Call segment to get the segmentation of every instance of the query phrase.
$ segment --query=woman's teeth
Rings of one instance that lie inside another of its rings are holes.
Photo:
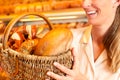
[[[90,11],[86,13],[90,15],[92,14],[95,14],[97,12],[95,11]]]

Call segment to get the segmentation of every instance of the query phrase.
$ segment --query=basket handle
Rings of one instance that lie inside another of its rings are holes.
[[[46,21],[46,22],[49,26],[50,30],[53,28],[51,23],[50,22],[47,18],[47,16],[46,18],[43,14],[35,13],[24,13],[26,14],[22,14],[18,15],[9,22],[5,29],[3,39],[3,50],[7,48],[8,47],[7,43],[9,35],[10,32],[12,28],[17,22],[18,21],[22,18],[29,15],[34,15],[39,17]]]

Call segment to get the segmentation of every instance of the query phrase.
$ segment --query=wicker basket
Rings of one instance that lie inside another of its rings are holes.
[[[29,15],[33,15],[43,18],[49,26],[51,28],[52,28],[52,24],[50,22],[46,17],[41,14],[35,13],[26,13],[28,14],[23,14],[16,17],[10,21],[5,30],[4,35],[2,47],[3,49],[2,48],[1,59],[0,57],[1,61],[1,65],[4,70],[10,75],[11,79],[12,80],[46,80],[44,79],[49,78],[50,80],[54,80],[46,75],[47,70],[48,72],[49,70],[61,75],[66,75],[63,73],[55,67],[53,66],[53,62],[58,62],[63,65],[69,68],[73,67],[72,66],[72,59],[71,52],[70,50],[60,55],[52,56],[42,56],[28,55],[22,54],[14,50],[9,47],[8,47],[7,43],[9,35],[10,32],[12,28],[15,24],[19,20],[24,17]]]

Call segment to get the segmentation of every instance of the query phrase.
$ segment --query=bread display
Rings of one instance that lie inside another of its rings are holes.
[[[40,12],[51,11],[64,9],[77,8],[81,8],[81,1],[83,0],[58,0],[60,1],[54,0],[48,0],[44,1],[46,0],[41,1],[37,0],[22,0],[24,1],[18,0],[14,0],[6,1],[9,3],[3,3],[3,1],[1,0],[0,4],[2,5],[0,5],[1,11],[0,9],[0,14],[8,14],[6,15],[15,14],[19,14],[33,11],[34,12]]]

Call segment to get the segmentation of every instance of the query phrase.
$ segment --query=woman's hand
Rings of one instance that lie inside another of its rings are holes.
[[[87,80],[85,76],[82,74],[81,74],[79,70],[80,66],[79,59],[80,61],[79,56],[80,55],[73,50],[75,49],[72,49],[73,60],[74,62],[72,69],[68,69],[68,68],[56,62],[54,62],[54,66],[61,70],[62,72],[66,74],[66,76],[61,76],[52,72],[47,72],[47,75],[57,80]],[[46,80],[47,80],[47,79],[46,78]]]

